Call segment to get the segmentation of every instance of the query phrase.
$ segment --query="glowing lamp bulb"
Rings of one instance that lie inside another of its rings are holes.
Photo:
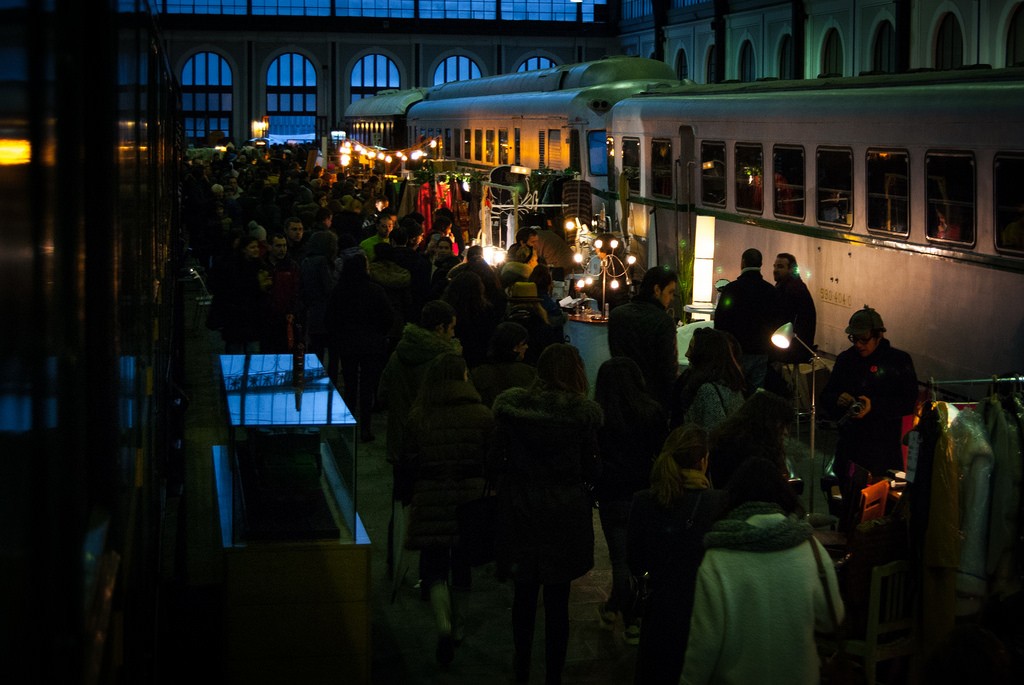
[[[565,229],[568,230],[573,230],[575,227],[575,222],[572,220],[567,220],[565,223]]]
[[[619,245],[619,243],[617,239],[612,239],[610,242],[610,246],[613,250],[617,248]]]
[[[432,148],[436,148],[437,146],[437,140],[435,139],[431,139],[429,146]]]
[[[385,162],[390,163],[392,162],[392,158],[391,155],[386,155],[384,159]]]
[[[591,276],[587,276],[584,280],[585,280],[586,285],[589,286],[593,284],[593,279]]]
[[[609,284],[610,288],[614,289],[618,289],[619,287],[619,283],[617,279],[612,279],[610,283]]]
[[[573,259],[575,263],[581,264],[583,260],[583,256],[581,252],[577,252],[573,254]]]
[[[599,239],[596,239],[593,244],[594,244],[595,249],[600,249],[603,245],[603,241]]]
[[[626,257],[627,264],[631,265],[635,264],[637,260],[635,256],[631,254]]]

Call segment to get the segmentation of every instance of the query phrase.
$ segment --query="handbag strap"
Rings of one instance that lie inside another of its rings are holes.
[[[825,569],[818,547],[813,538],[808,540],[812,549],[818,569],[819,576],[834,627],[834,631],[838,644],[838,650],[841,654],[844,648],[843,625],[839,622],[837,613],[831,592],[827,582],[827,577]]]
[[[686,529],[691,529],[695,522],[695,517],[699,507],[703,490],[699,490],[697,493],[697,497],[692,511],[686,522]]]

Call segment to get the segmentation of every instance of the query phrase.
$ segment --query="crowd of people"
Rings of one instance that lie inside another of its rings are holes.
[[[714,326],[696,330],[686,354],[689,364],[680,375],[673,308],[679,275],[665,266],[647,270],[632,296],[616,302],[607,321],[610,358],[601,365],[591,390],[579,350],[564,341],[564,313],[552,297],[553,279],[538,228],[522,229],[505,268],[490,266],[443,207],[429,217],[414,210],[398,217],[381,183],[308,173],[298,162],[264,169],[196,166],[185,183],[192,252],[206,272],[213,297],[208,326],[221,332],[227,353],[289,353],[301,346],[320,357],[359,421],[360,440],[375,441],[374,412],[386,411],[385,455],[394,472],[393,511],[388,543],[389,573],[395,574],[402,549],[419,552],[418,579],[437,626],[436,660],[448,666],[465,638],[466,601],[471,585],[471,562],[460,542],[459,507],[490,490],[499,502],[495,549],[498,575],[514,584],[510,631],[516,681],[528,680],[539,605],[543,607],[545,682],[560,683],[568,649],[570,584],[594,567],[594,508],[607,544],[613,580],[594,620],[637,647],[636,683],[818,683],[815,631],[831,627],[830,603],[844,611],[834,569],[815,562],[826,551],[813,536],[790,478],[785,443],[795,412],[772,373],[775,364],[806,361],[807,348],[776,353],[768,343],[775,328],[787,321],[813,350],[816,312],[793,255],[779,253],[773,267],[774,287],[761,278],[762,254],[754,248],[742,253],[740,276],[721,290]],[[914,411],[916,380],[910,356],[888,344],[880,315],[868,307],[854,313],[847,329],[852,347],[840,355],[819,400],[824,412],[841,423],[837,465],[843,473],[854,462],[878,478],[901,464],[899,418]]]

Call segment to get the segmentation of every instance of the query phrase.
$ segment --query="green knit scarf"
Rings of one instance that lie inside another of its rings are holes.
[[[705,535],[704,542],[706,548],[723,548],[759,552],[775,551],[790,548],[802,543],[812,536],[812,527],[806,522],[789,515],[777,524],[765,527],[756,527],[745,522],[749,517],[759,514],[784,513],[778,505],[765,502],[748,502],[735,508],[722,519],[715,523],[711,531]]]

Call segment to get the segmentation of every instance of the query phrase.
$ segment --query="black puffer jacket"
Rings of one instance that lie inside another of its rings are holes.
[[[456,511],[457,505],[480,496],[484,485],[483,473],[486,447],[493,431],[494,422],[491,410],[481,402],[480,396],[469,381],[449,381],[441,391],[442,403],[432,408],[425,417],[411,416],[404,445],[407,451],[417,455],[418,465],[406,543],[408,549],[447,548],[454,544],[458,530]]]
[[[568,582],[583,575],[593,567],[594,534],[592,520],[592,502],[583,483],[596,481],[600,467],[597,458],[597,432],[604,420],[600,404],[575,394],[549,390],[538,383],[528,388],[511,388],[498,395],[493,406],[496,428],[490,464],[498,476],[498,489],[501,500],[501,524],[497,548],[499,568],[518,580],[546,583]]]

